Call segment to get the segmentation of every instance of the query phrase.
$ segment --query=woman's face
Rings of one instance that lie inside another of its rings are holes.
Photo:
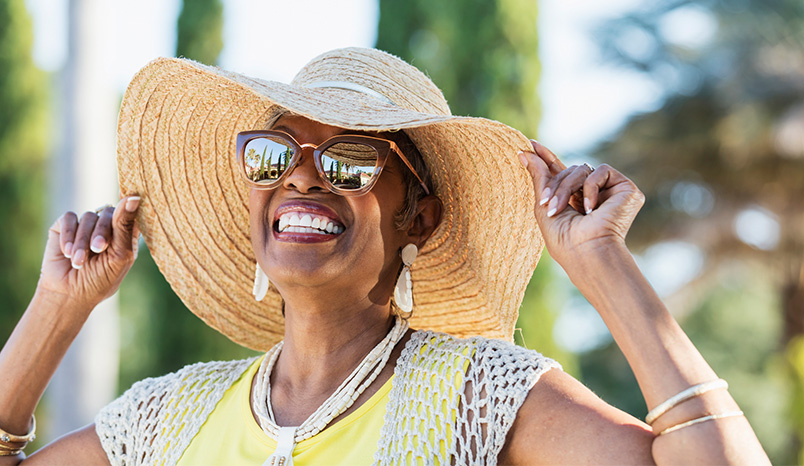
[[[338,294],[353,293],[371,297],[372,291],[391,291],[401,262],[398,255],[399,249],[409,242],[407,233],[395,228],[395,215],[403,206],[406,190],[400,170],[406,169],[395,155],[390,156],[379,178],[369,193],[359,196],[345,197],[332,193],[325,188],[315,168],[311,148],[304,148],[300,162],[279,187],[273,190],[251,190],[249,200],[252,244],[260,265],[280,292],[294,286],[337,290]],[[276,122],[272,129],[287,132],[301,144],[319,144],[336,135],[356,133],[336,127],[325,125],[297,116],[285,115]],[[314,227],[325,230],[330,222],[332,232],[303,233],[294,228],[279,230],[289,221],[299,220],[304,223],[307,216]]]

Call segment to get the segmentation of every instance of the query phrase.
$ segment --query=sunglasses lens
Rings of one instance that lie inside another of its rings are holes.
[[[281,138],[274,136],[265,136],[252,139],[248,141],[244,149],[244,153],[245,169],[248,179],[260,184],[270,184],[278,180],[290,164],[294,150],[292,146]]]
[[[348,190],[360,189],[369,183],[377,171],[378,154],[375,148],[365,144],[346,142],[341,142],[328,147],[322,154],[322,167],[328,180],[337,188]]]

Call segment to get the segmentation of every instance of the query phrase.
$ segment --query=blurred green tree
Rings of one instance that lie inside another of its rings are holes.
[[[5,342],[30,301],[38,279],[45,235],[31,232],[44,232],[46,157],[48,139],[46,131],[48,120],[48,85],[46,75],[34,65],[31,53],[33,40],[32,24],[23,0],[0,0],[0,218],[5,219],[0,237],[0,298],[0,341]]]
[[[119,390],[124,390],[134,382],[145,377],[159,375],[176,370],[184,365],[204,360],[235,359],[257,354],[232,342],[211,328],[189,311],[175,294],[158,269],[143,242],[138,258],[121,287],[120,297],[122,337],[121,350],[125,364],[121,365]],[[222,5],[220,0],[184,0],[178,20],[178,35],[176,55],[192,59],[207,64],[215,64],[222,48]]]
[[[697,245],[704,257],[706,271],[680,293],[689,297],[688,319],[683,323],[691,334],[701,330],[696,342],[715,367],[745,384],[732,390],[738,401],[749,407],[757,403],[756,397],[785,397],[795,373],[799,375],[799,392],[790,395],[801,400],[800,367],[791,366],[801,359],[791,347],[779,354],[778,349],[804,336],[804,210],[800,205],[804,192],[804,62],[801,52],[804,40],[804,4],[796,0],[664,0],[645,3],[631,14],[605,23],[596,35],[606,61],[615,62],[654,79],[667,93],[659,109],[633,116],[613,138],[592,151],[602,160],[609,161],[633,178],[649,199],[628,237],[631,245],[639,248],[665,241],[682,241]],[[758,435],[764,440],[774,462],[795,462],[793,449],[801,449],[802,438],[790,440],[793,434],[780,423],[754,422]],[[751,273],[728,292],[745,299],[735,301],[719,297],[724,271],[750,266]],[[788,353],[788,384],[770,386],[765,372],[784,373],[783,353]],[[755,300],[746,299],[766,285],[776,290],[775,299]],[[804,431],[804,413],[799,402],[791,420],[798,432]],[[755,350],[751,364],[732,358],[747,346]],[[721,358],[707,342],[715,342],[732,356]],[[768,327],[776,330],[761,337],[755,329]],[[723,327],[738,322],[754,322],[741,328]],[[765,312],[768,305],[779,310],[777,316]],[[720,318],[720,325],[703,325]],[[769,325],[778,318],[779,326]]]
[[[495,119],[518,129],[530,137],[536,138],[541,112],[541,104],[538,92],[540,65],[538,54],[537,2],[530,0],[464,0],[448,2],[381,0],[377,47],[399,56],[421,69],[441,88],[454,114],[480,116]],[[517,326],[523,330],[516,340],[560,361],[569,372],[575,372],[574,358],[555,344],[552,334],[560,299],[554,279],[555,273],[546,252],[526,292]]]
[[[177,45],[176,56],[188,58],[209,65],[215,65],[223,46],[222,32],[223,28],[223,6],[221,0],[184,0],[182,4],[182,8],[178,18],[177,31]]]

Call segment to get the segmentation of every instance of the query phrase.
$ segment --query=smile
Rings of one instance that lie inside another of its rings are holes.
[[[342,233],[344,229],[343,226],[324,216],[293,211],[284,213],[279,216],[278,223],[276,228],[279,233],[302,233],[326,235],[336,235]]]

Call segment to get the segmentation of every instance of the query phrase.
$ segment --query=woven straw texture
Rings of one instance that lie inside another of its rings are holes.
[[[281,298],[272,287],[263,302],[256,302],[251,295],[256,260],[249,237],[248,188],[236,169],[235,138],[239,131],[266,128],[281,108],[323,123],[354,130],[405,130],[425,158],[434,178],[435,192],[444,204],[442,223],[420,253],[412,268],[415,307],[411,325],[458,335],[511,339],[524,291],[544,246],[533,215],[534,195],[529,176],[517,160],[518,151],[531,149],[526,136],[502,123],[480,118],[450,116],[449,106],[436,86],[420,71],[397,58],[378,50],[351,48],[327,52],[304,67],[291,84],[259,80],[181,59],[157,59],[136,74],[124,95],[118,122],[118,165],[121,193],[142,195],[138,221],[149,248],[162,273],[189,309],[211,326],[241,345],[264,351],[282,338]],[[394,105],[353,90],[304,87],[329,80],[356,83],[388,97]]]
[[[424,464],[495,465],[518,410],[543,373],[560,365],[536,352],[504,342],[479,338],[460,340],[448,335],[419,331],[412,334],[397,362],[374,464]],[[175,465],[224,393],[255,359],[239,361],[204,363],[188,366],[173,374],[139,382],[99,413],[95,420],[97,433],[112,465],[118,466],[153,465]],[[465,374],[459,387],[455,390],[455,381]],[[450,414],[450,419],[445,419],[442,413],[445,408]]]

